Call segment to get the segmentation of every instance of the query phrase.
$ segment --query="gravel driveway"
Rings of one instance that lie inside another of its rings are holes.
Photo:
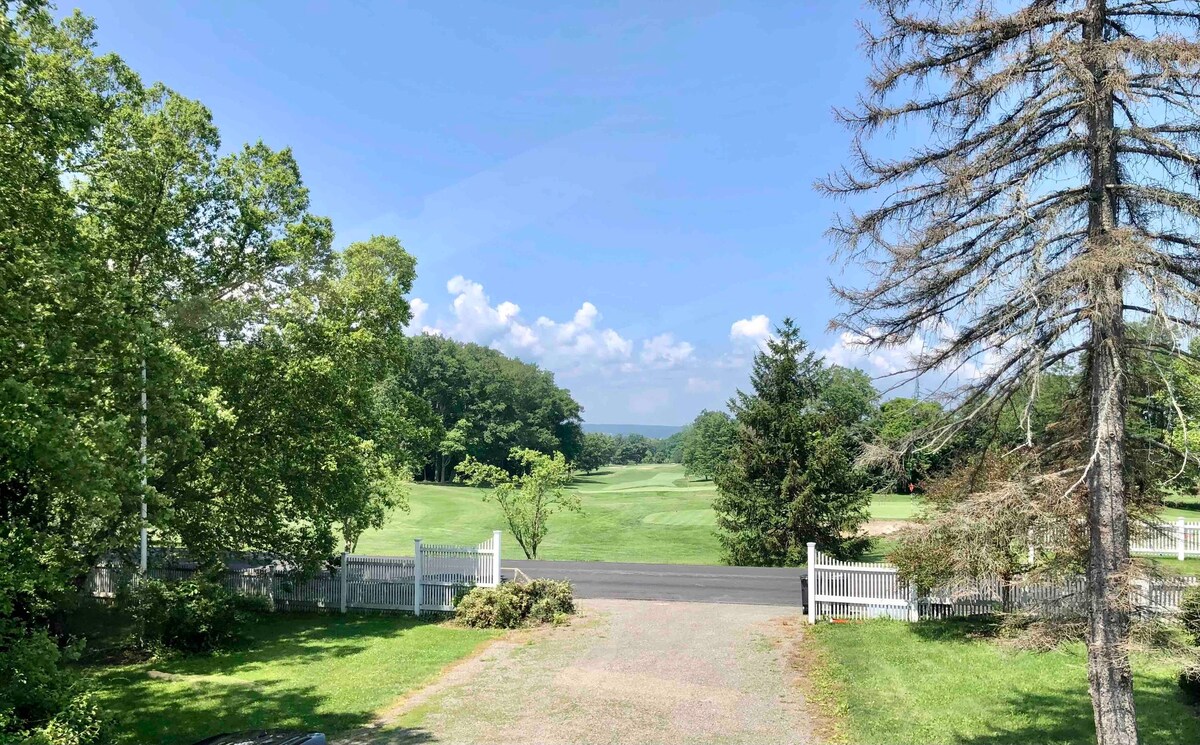
[[[780,625],[800,615],[796,607],[617,600],[582,600],[582,615],[566,627],[519,633],[490,647],[484,654],[451,670],[439,682],[407,698],[374,727],[343,740],[341,745],[396,745],[421,742],[531,745],[539,743],[814,743],[803,700],[785,664]]]

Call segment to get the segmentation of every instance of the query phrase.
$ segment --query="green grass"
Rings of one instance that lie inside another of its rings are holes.
[[[631,562],[720,564],[720,549],[715,532],[715,516],[710,507],[716,491],[711,481],[690,480],[679,464],[609,467],[597,473],[578,477],[571,488],[581,496],[583,514],[561,513],[552,516],[547,537],[539,549],[539,559]],[[430,543],[476,543],[488,537],[493,529],[504,529],[504,558],[525,558],[495,504],[483,500],[481,491],[467,487],[416,483],[411,488],[409,512],[393,512],[384,528],[363,534],[356,549],[359,553],[412,555],[412,539],[419,537]]]
[[[715,514],[711,507],[716,491],[712,482],[688,478],[679,464],[608,467],[594,474],[579,476],[570,488],[582,498],[583,514],[559,513],[551,519],[549,532],[538,553],[540,559],[659,563],[721,564],[720,548],[715,531]],[[415,484],[411,487],[409,512],[394,511],[382,529],[365,532],[356,548],[359,553],[381,555],[412,555],[414,537],[430,543],[471,544],[484,540],[495,528],[504,530],[504,558],[524,559],[497,506],[482,499],[482,491],[459,485]],[[909,495],[879,493],[873,496],[870,513],[875,520],[905,520],[914,518],[921,503]],[[1200,520],[1200,500],[1192,510],[1193,502],[1177,502],[1163,512],[1164,516],[1189,516]],[[882,561],[890,547],[888,539],[877,540],[865,560]],[[1185,573],[1198,573],[1199,562],[1182,562]]]
[[[1165,500],[1167,507],[1163,514],[1167,516],[1177,517],[1181,516],[1190,518],[1194,518],[1200,515],[1200,495],[1184,494],[1176,494],[1169,497]]]
[[[879,743],[988,743],[1089,743],[1094,741],[1092,714],[1087,689],[1085,648],[1075,643],[1049,653],[1020,652],[974,635],[983,626],[969,621],[906,623],[877,621],[855,624],[822,624],[813,628],[810,638],[818,649],[819,669],[816,679],[818,693],[839,712],[843,740],[864,745]],[[1134,654],[1135,692],[1143,743],[1164,745],[1200,743],[1200,722],[1174,683],[1180,663],[1163,655]]]
[[[876,493],[872,498],[870,513],[872,519],[881,520],[903,520],[912,519],[916,514],[920,506],[919,502],[909,495],[885,493]]]
[[[214,655],[90,669],[108,711],[118,719],[117,743],[190,743],[219,732],[260,728],[306,728],[334,734],[365,725],[399,697],[427,682],[447,665],[469,654],[496,632],[457,628],[403,617],[306,615],[269,616],[257,622],[238,649]]]
[[[895,539],[884,536],[872,537],[870,547],[860,560],[867,562],[887,562],[887,556],[895,547]]]
[[[1139,554],[1135,556],[1136,560],[1152,564],[1165,575],[1191,575],[1200,576],[1200,558],[1194,557],[1188,557],[1181,561],[1172,556],[1151,556]]]

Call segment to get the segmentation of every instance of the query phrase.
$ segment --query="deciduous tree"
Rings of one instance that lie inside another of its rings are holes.
[[[727,461],[736,439],[736,426],[731,418],[723,412],[706,411],[699,414],[687,430],[682,449],[682,462],[688,474],[699,476],[706,480],[711,479],[721,465]]]
[[[592,432],[584,435],[581,449],[573,464],[585,473],[591,473],[612,462],[616,451],[614,439],[605,433]]]
[[[582,508],[579,495],[565,489],[571,478],[566,459],[560,452],[549,455],[530,449],[513,448],[509,459],[518,466],[515,475],[499,467],[481,462],[470,456],[456,467],[468,485],[486,489],[485,498],[493,500],[499,505],[513,535],[528,559],[536,559],[538,549],[549,529],[549,521],[552,515],[563,510],[581,512]]]

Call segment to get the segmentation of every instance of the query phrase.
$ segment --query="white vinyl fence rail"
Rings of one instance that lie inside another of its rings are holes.
[[[1175,555],[1180,562],[1190,556],[1200,556],[1200,522],[1189,522],[1181,517],[1173,523],[1160,523],[1136,528],[1130,542],[1130,552],[1138,554]]]
[[[841,561],[825,555],[808,543],[806,607],[809,624],[820,618],[841,619],[889,618],[906,621],[984,614],[1004,609],[1030,611],[1046,615],[1082,613],[1085,609],[1084,577],[1068,577],[1053,582],[1005,584],[996,578],[937,588],[919,595],[911,585],[901,581],[898,569],[893,565]],[[1171,577],[1135,581],[1133,589],[1135,607],[1142,613],[1164,614],[1176,612],[1186,587],[1200,584],[1198,577]]]
[[[410,557],[371,556],[343,553],[340,567],[303,577],[277,571],[271,566],[226,571],[221,583],[231,591],[242,595],[266,597],[275,610],[318,610],[322,609],[407,611],[419,615],[424,611],[442,612],[453,611],[458,599],[473,587],[494,587],[501,583],[501,532],[496,530],[491,538],[475,546],[424,545],[420,539],[414,540],[414,555]],[[88,576],[85,593],[97,597],[114,597],[122,583],[130,580],[131,570],[123,565],[96,566]],[[171,581],[186,579],[194,573],[194,568],[152,567],[147,571],[150,577]]]

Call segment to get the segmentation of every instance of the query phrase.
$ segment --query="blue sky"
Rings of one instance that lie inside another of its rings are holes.
[[[378,233],[395,234],[418,259],[414,327],[490,345],[550,368],[584,406],[587,421],[681,424],[704,408],[718,408],[747,379],[749,357],[770,326],[790,314],[814,347],[875,374],[888,371],[888,358],[862,359],[825,330],[836,309],[826,283],[855,277],[832,263],[824,233],[838,204],[817,196],[811,183],[845,161],[849,136],[831,117],[832,106],[852,104],[867,72],[854,20],[864,12],[855,2],[526,3],[153,3],[90,1],[81,9],[97,19],[100,48],[118,52],[147,79],[161,81],[211,107],[228,149],[254,139],[293,147],[312,195],[312,209],[333,219],[340,245]]]

